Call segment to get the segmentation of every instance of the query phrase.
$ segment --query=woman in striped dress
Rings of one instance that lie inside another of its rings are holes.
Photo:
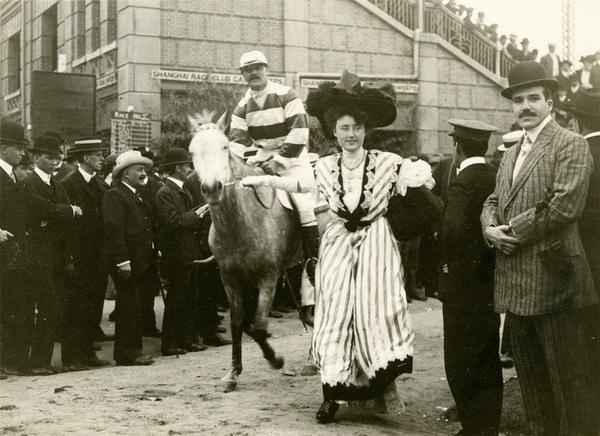
[[[335,87],[331,81],[308,96],[307,113],[319,117],[324,134],[335,137],[342,152],[321,159],[316,166],[317,184],[335,215],[322,237],[316,280],[313,350],[322,378],[324,401],[316,417],[321,423],[332,422],[339,407],[337,401],[349,401],[351,405],[372,408],[397,409],[403,405],[396,391],[395,377],[412,371],[413,333],[403,282],[402,264],[398,247],[384,214],[391,196],[405,193],[407,187],[434,183],[427,163],[420,161],[414,163],[395,154],[362,148],[367,128],[389,125],[394,121],[396,114],[392,84],[361,85],[357,76],[345,71],[340,82]]]

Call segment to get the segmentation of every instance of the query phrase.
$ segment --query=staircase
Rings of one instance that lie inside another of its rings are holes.
[[[436,34],[447,41],[487,69],[501,77],[507,77],[508,72],[516,62],[509,58],[491,41],[486,36],[467,30],[462,20],[442,6],[439,0],[435,3],[430,3],[423,0],[367,0],[381,9],[393,18],[411,30],[415,30],[418,26],[419,19],[418,14],[418,9],[416,1],[424,1],[423,32]]]

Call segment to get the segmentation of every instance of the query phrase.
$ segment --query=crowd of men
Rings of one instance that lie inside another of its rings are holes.
[[[94,342],[114,339],[114,355],[117,365],[149,365],[154,361],[142,355],[142,336],[160,337],[163,356],[182,354],[231,343],[222,338],[216,298],[222,289],[216,263],[201,263],[203,257],[209,257],[206,237],[210,223],[202,219],[206,213],[196,180],[190,177],[191,161],[185,150],[175,149],[166,152],[161,170],[166,174],[163,182],[152,170],[153,161],[134,150],[106,157],[107,151],[100,139],[85,139],[74,142],[68,152],[76,166],[62,162],[64,140],[59,133],[50,131],[35,138],[32,144],[26,141],[23,126],[3,118],[0,123],[0,219],[1,365],[3,375],[49,375],[63,371],[74,371],[109,365],[109,361],[97,358]],[[117,297],[114,315],[116,334],[110,338],[100,327],[109,276],[114,281]],[[157,329],[154,308],[155,295],[168,287],[162,333]],[[61,367],[51,366],[55,342],[61,342]]]

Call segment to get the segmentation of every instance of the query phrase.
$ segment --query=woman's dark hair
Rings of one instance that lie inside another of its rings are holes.
[[[366,125],[368,118],[368,114],[364,112],[358,107],[352,104],[345,105],[336,105],[327,110],[324,114],[325,125],[323,127],[323,132],[332,132],[334,131],[337,120],[347,115],[353,117],[356,123],[359,124]],[[331,134],[327,136],[331,136]]]

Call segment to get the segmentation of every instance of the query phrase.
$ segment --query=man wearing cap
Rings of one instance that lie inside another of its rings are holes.
[[[250,88],[234,110],[231,119],[230,141],[247,146],[258,146],[257,156],[248,159],[249,164],[258,163],[267,174],[285,176],[296,179],[304,185],[316,187],[314,172],[309,160],[307,148],[309,133],[307,116],[302,101],[292,88],[271,82],[268,78],[268,66],[266,57],[260,51],[252,51],[243,54],[240,59],[240,69]],[[312,193],[293,193],[291,196],[298,211],[306,254],[311,261],[307,270],[310,277],[314,280],[314,268],[319,248],[319,233],[314,210],[316,203]]]
[[[559,126],[551,117],[552,103],[551,96],[558,84],[539,62],[529,61],[514,65],[508,76],[509,87],[502,91],[503,96],[512,101],[512,109],[518,123],[524,130],[524,138],[506,152],[499,169],[495,191],[485,202],[481,217],[484,236],[490,245],[496,248],[495,291],[495,311],[505,314],[510,324],[512,351],[523,396],[526,415],[534,435],[596,434],[589,417],[597,414],[597,404],[593,404],[590,386],[593,370],[590,348],[582,331],[597,311],[598,298],[579,235],[577,221],[583,211],[593,164],[589,148],[582,137]]]
[[[104,234],[101,205],[102,199],[109,186],[96,175],[102,168],[104,160],[103,153],[106,149],[98,138],[74,141],[74,146],[68,151],[79,160],[79,167],[64,178],[62,183],[72,203],[82,208],[82,217],[75,223],[70,236],[75,275],[70,281],[69,305],[75,319],[76,330],[79,335],[81,348],[76,360],[83,365],[94,367],[109,365],[108,361],[98,359],[93,348],[93,343],[101,323],[104,300],[108,278],[108,273],[104,256]]]
[[[540,59],[540,62],[544,67],[550,76],[554,77],[558,77],[559,73],[560,62],[560,57],[555,53],[556,45],[555,43],[549,43],[548,48],[549,52]]]
[[[439,297],[443,304],[444,336],[444,357],[447,380],[456,403],[462,427],[458,435],[498,435],[501,415],[503,382],[502,369],[498,352],[500,317],[493,311],[494,251],[486,245],[482,236],[479,218],[484,201],[493,192],[495,184],[495,171],[486,164],[485,157],[491,133],[497,130],[494,126],[474,120],[451,119],[447,121],[455,128],[451,135],[454,139],[454,162],[459,174],[448,185],[446,204],[442,222],[441,240],[443,269],[439,285]]]
[[[153,229],[151,205],[140,197],[140,190],[147,182],[147,173],[154,164],[151,160],[142,156],[139,151],[129,150],[118,155],[112,174],[114,186],[102,198],[102,211],[105,235],[105,249],[111,274],[114,279],[117,295],[115,311],[115,334],[114,355],[117,365],[149,365],[155,362],[152,358],[142,356],[142,340],[140,308],[140,289],[147,285],[146,273],[152,262],[154,254],[153,241]]]
[[[529,46],[530,42],[527,38],[524,38],[521,42],[522,49],[521,52],[519,59],[521,61],[528,61],[535,60],[537,56],[537,50],[534,52],[530,50]]]
[[[53,175],[61,160],[62,151],[60,142],[54,137],[41,135],[35,139],[31,149],[36,167],[32,173],[23,180],[24,188],[27,192],[55,208],[56,212],[30,231],[31,237],[35,247],[35,256],[41,267],[33,272],[33,291],[36,296],[37,315],[30,358],[30,370],[41,375],[49,372],[55,338],[59,337],[61,342],[62,365],[72,370],[83,369],[77,360],[78,342],[74,327],[74,321],[66,292],[65,281],[65,273],[71,276],[75,273],[68,235],[74,223],[74,217],[81,217],[81,208],[71,202],[63,186]]]
[[[163,167],[169,175],[166,182],[159,190],[156,197],[156,204],[159,223],[162,259],[170,285],[167,297],[162,329],[162,354],[167,356],[188,351],[201,351],[207,347],[196,343],[193,326],[198,307],[198,272],[194,261],[200,259],[197,234],[201,224],[201,209],[193,210],[193,199],[191,194],[183,184],[192,171],[191,165],[192,161],[187,151],[180,148],[172,148],[165,153]]]
[[[581,69],[577,70],[575,74],[578,79],[580,84],[582,88],[587,89],[594,87],[600,87],[600,77],[596,77],[598,74],[592,74],[592,68],[596,58],[592,55],[581,57],[580,61],[583,65]]]

